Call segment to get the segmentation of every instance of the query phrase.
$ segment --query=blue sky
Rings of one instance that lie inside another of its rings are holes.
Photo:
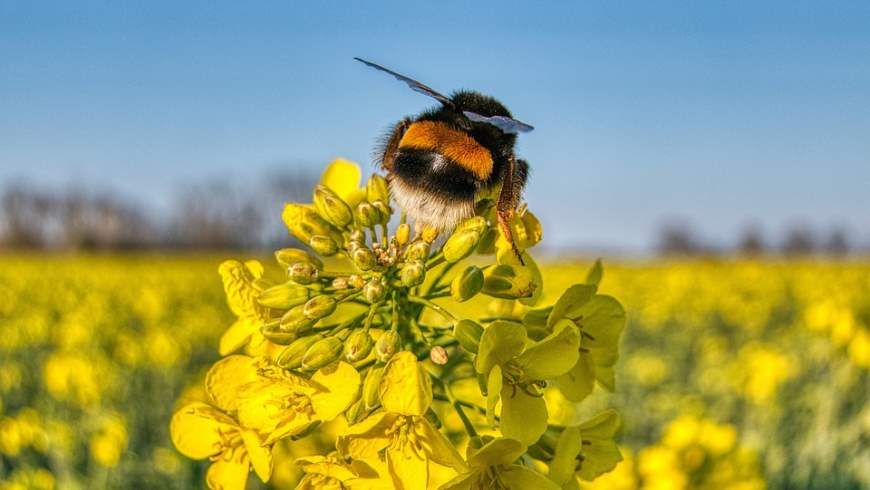
[[[534,168],[526,198],[543,220],[552,245],[614,246],[639,251],[650,245],[655,228],[672,217],[683,217],[712,239],[730,240],[745,223],[758,222],[771,237],[796,221],[824,228],[842,224],[863,240],[870,239],[870,3],[864,2],[424,2],[140,2],[0,2],[0,180],[112,188],[155,209],[164,209],[178,185],[225,174],[240,179],[280,167],[313,169],[340,155],[368,164],[374,141],[389,123],[432,104],[394,80],[350,60],[354,55],[372,59],[444,91],[470,87],[499,97],[519,118],[537,126],[535,131],[520,138],[519,151]]]

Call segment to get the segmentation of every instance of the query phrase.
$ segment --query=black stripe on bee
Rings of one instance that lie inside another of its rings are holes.
[[[473,174],[451,159],[431,150],[403,148],[398,153],[393,163],[392,174],[403,181],[407,185],[450,199],[473,200],[478,189],[478,184]]]

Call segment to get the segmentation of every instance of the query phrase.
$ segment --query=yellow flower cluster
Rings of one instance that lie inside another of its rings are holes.
[[[219,268],[229,308],[237,318],[218,342],[223,358],[210,367],[204,382],[207,400],[185,403],[172,418],[170,430],[174,446],[188,458],[211,460],[205,482],[213,489],[244,489],[251,470],[264,482],[269,482],[287,441],[302,439],[340,422],[333,450],[296,460],[304,474],[296,488],[498,489],[575,487],[578,478],[589,481],[611,470],[622,457],[613,440],[620,423],[618,414],[611,410],[569,426],[551,424],[546,391],[561,392],[561,403],[573,407],[591,393],[596,383],[613,391],[619,341],[626,319],[622,305],[612,297],[598,293],[602,265],[596,263],[584,282],[570,287],[549,307],[537,307],[543,283],[538,266],[526,250],[541,241],[541,223],[524,207],[516,212],[510,225],[523,261],[494,225],[494,205],[486,199],[478,204],[477,215],[464,222],[436,246],[438,231],[427,227],[412,232],[403,215],[394,235],[387,229],[393,213],[386,179],[374,174],[361,189],[361,172],[355,164],[339,159],[326,170],[310,204],[287,204],[282,216],[291,234],[310,249],[286,248],[274,253],[283,275],[270,277],[261,261],[225,261]],[[452,313],[456,306],[479,296],[492,297],[502,310],[497,315]],[[473,255],[496,255],[494,264],[482,266],[463,260]],[[467,266],[451,279],[450,273],[459,263]],[[467,381],[480,380],[477,390],[469,390]]]
[[[582,485],[588,489],[599,489],[628,490],[632,489],[653,490],[707,489],[732,488],[742,490],[762,490],[767,487],[761,475],[757,458],[754,453],[737,445],[737,433],[734,427],[689,415],[683,415],[671,422],[666,428],[661,440],[657,444],[645,448],[635,457],[629,454],[611,473],[590,484]]]

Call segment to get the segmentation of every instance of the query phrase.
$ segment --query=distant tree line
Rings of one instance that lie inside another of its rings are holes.
[[[168,215],[157,216],[116,193],[75,189],[57,190],[25,183],[9,183],[0,192],[0,247],[10,249],[67,250],[206,249],[267,249],[293,241],[281,224],[282,202],[311,200],[309,194],[316,179],[313,175],[281,172],[264,176],[254,183],[239,183],[218,179],[179,187]]]
[[[835,257],[840,257],[863,250],[851,238],[845,227],[837,226],[824,230],[817,230],[804,223],[794,224],[788,227],[783,235],[778,238],[765,236],[761,228],[757,225],[751,224],[744,227],[733,244],[716,244],[704,239],[700,235],[691,225],[684,221],[669,221],[662,225],[658,231],[656,246],[658,253],[665,256],[698,256],[728,254],[735,254],[748,257],[769,255],[802,256],[821,255]]]

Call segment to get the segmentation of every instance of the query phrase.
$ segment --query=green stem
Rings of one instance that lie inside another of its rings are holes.
[[[417,296],[410,296],[409,294],[408,299],[409,302],[419,304],[429,308],[435,311],[445,317],[453,321],[457,321],[457,318],[451,313],[447,310],[441,306],[425,298]]]
[[[439,273],[434,280],[430,285],[426,292],[426,296],[429,296],[440,284],[440,283],[449,272],[455,266],[456,262],[445,264],[445,266],[439,271]]]

